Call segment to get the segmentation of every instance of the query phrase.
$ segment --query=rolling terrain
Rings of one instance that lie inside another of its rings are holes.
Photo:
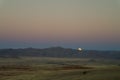
[[[117,62],[113,60],[110,61],[105,59],[97,59],[93,61],[91,59],[85,58],[60,58],[40,57],[23,57],[21,58],[17,58],[19,59],[13,58],[0,58],[0,80],[119,80],[120,78],[120,67],[119,63],[120,61]]]
[[[59,47],[51,47],[53,48],[37,49],[32,48],[20,49],[1,49],[0,52],[0,80],[120,80],[120,53],[119,53],[120,51],[104,51],[88,50],[80,51],[73,49],[67,49]]]
[[[91,50],[87,50],[79,51],[76,49],[67,48],[57,47],[52,47],[48,48],[40,49],[32,48],[16,49],[11,49],[13,48],[9,49],[0,49],[0,57],[8,58],[10,57],[14,58],[25,57],[29,56],[27,57],[50,57],[65,58],[95,58],[110,59],[120,59],[120,51],[107,51]]]

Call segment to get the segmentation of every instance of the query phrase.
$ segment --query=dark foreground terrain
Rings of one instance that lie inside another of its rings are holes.
[[[120,67],[119,60],[115,60],[97,59],[93,59],[95,60],[88,58],[59,58],[41,57],[22,57],[20,58],[0,58],[0,80],[120,80]]]

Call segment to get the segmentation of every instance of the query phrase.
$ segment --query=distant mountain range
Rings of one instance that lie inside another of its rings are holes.
[[[40,49],[32,48],[16,49],[0,49],[0,57],[4,58],[8,58],[10,57],[14,58],[27,57],[60,57],[58,58],[62,57],[63,59],[63,57],[72,58],[103,58],[107,59],[105,58],[110,59],[120,59],[120,51],[106,51],[90,50],[86,50],[80,51],[76,49],[67,48],[59,47],[52,47],[48,48]]]

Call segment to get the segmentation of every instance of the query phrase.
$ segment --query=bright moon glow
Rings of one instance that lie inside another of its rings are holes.
[[[78,48],[79,51],[82,51],[82,48]]]

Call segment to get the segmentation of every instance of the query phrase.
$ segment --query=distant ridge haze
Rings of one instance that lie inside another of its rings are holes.
[[[62,57],[69,58],[89,58],[94,59],[98,58],[107,59],[120,59],[120,51],[107,51],[91,50],[87,50],[79,51],[76,49],[67,48],[59,47],[52,47],[48,48],[40,49],[32,48],[16,49],[0,49],[0,57],[3,58],[12,58],[10,57],[14,58],[27,57],[60,57],[64,58]]]

